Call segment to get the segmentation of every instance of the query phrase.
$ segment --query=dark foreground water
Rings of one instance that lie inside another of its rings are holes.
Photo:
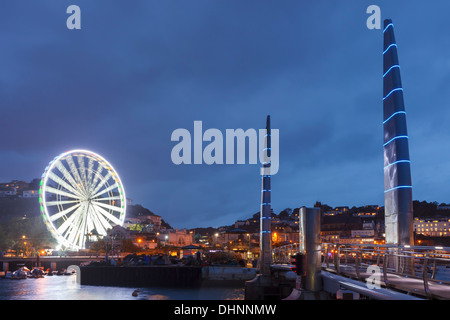
[[[169,288],[163,287],[147,288],[135,288],[113,287],[91,286],[81,285],[77,283],[75,274],[68,276],[55,276],[36,279],[31,278],[22,280],[0,279],[0,300],[244,300],[244,288],[213,287],[187,288]],[[135,289],[140,289],[137,297],[131,295]]]

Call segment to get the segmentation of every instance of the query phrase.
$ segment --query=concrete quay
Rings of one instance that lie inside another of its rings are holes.
[[[80,267],[80,284],[85,285],[116,286],[136,287],[155,286],[200,286],[204,285],[219,286],[244,286],[246,281],[254,279],[257,275],[258,269],[233,266],[195,266],[173,265],[150,265],[148,266],[85,266]]]

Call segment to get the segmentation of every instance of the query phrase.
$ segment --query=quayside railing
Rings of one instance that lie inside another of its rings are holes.
[[[378,279],[381,286],[428,298],[450,299],[450,247],[432,246],[402,246],[377,244],[321,243],[322,270],[365,282],[374,279]],[[271,253],[274,264],[291,264],[292,256],[300,251],[300,245],[296,243],[274,248]]]

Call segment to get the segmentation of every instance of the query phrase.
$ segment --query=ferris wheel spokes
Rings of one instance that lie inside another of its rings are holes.
[[[53,215],[50,217],[50,221],[55,221],[65,216],[74,210],[80,207],[81,205],[81,203],[79,203],[77,204],[59,212],[58,213]]]
[[[119,178],[110,164],[99,156],[89,151],[81,150],[75,150],[64,153],[52,160],[43,175],[40,193],[41,210],[47,219],[47,225],[61,244],[67,247],[78,248],[84,248],[88,236],[92,231],[96,235],[104,236],[114,225],[122,225],[125,217],[126,201],[124,191]]]
[[[84,164],[85,164],[83,159],[79,154],[77,157],[78,167],[77,173],[78,172],[79,172],[81,176],[81,182],[83,186],[83,187],[86,191],[87,194],[88,192],[87,183],[88,183]]]
[[[96,198],[101,195],[113,190],[114,189],[119,188],[119,184],[118,183],[114,183],[114,184],[103,190],[97,193],[92,196],[94,198]]]
[[[106,234],[106,230],[99,218],[98,216],[101,214],[98,214],[94,206],[92,209],[92,221],[95,226],[95,230],[101,235],[102,235]]]
[[[69,198],[76,199],[80,199],[80,197],[71,193],[58,189],[56,189],[50,186],[46,186],[45,191],[48,192],[55,194],[61,195]]]
[[[92,177],[94,164],[94,160],[91,158],[90,157],[88,161],[88,165],[87,172],[88,170],[87,181],[89,186],[91,186],[92,182]]]
[[[81,192],[70,185],[65,181],[54,173],[52,172],[49,173],[49,178],[51,179],[62,186],[67,190],[80,197],[82,197],[82,196]]]
[[[62,161],[56,161],[55,164],[56,168],[60,171],[69,184],[74,188],[77,189],[79,188],[78,183],[77,183],[72,175],[62,163]],[[53,171],[49,171],[49,173],[51,172]]]
[[[75,211],[75,212],[66,219],[56,230],[59,235],[64,235],[65,231],[70,227],[71,227],[75,218],[79,217],[80,214],[78,213],[82,212],[82,206],[80,205]],[[57,218],[61,218],[63,216],[52,219],[56,222]]]
[[[92,196],[95,197],[96,193],[102,188],[106,185],[111,178],[112,177],[112,173],[110,172],[109,172],[103,177],[98,179],[100,179],[99,183],[95,187],[92,192]]]
[[[105,216],[105,212],[107,217],[109,214],[100,207],[95,205],[92,207],[95,209],[96,215],[96,216],[104,228],[104,229],[108,229],[112,228],[111,224],[108,221]],[[108,220],[112,221],[111,219]]]
[[[79,203],[79,201],[77,200],[68,200],[64,201],[60,200],[62,201],[49,201],[46,203],[48,207],[49,206],[56,206],[74,203]]]
[[[106,218],[116,224],[118,224],[119,219],[117,218],[109,212],[108,212],[103,208],[106,208],[114,211],[119,212],[120,208],[119,208],[105,204],[98,202],[93,204]]]
[[[77,184],[82,191],[83,187],[83,184],[79,173],[76,167],[72,156],[70,154],[65,161],[68,163],[70,171],[75,179],[75,180],[77,183]]]

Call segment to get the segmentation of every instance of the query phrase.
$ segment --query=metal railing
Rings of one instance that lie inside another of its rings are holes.
[[[300,247],[299,243],[292,243],[294,244],[290,244],[278,247],[272,249],[272,260],[274,263],[283,264],[290,264],[291,262],[291,256],[292,256],[299,252]]]
[[[399,290],[411,294],[425,297],[430,299],[434,298],[441,299],[450,299],[450,247],[410,246],[404,246],[369,244],[322,243],[321,247],[322,253],[322,269],[339,275],[366,282],[370,279],[379,279],[382,287]],[[290,264],[292,255],[296,254],[299,250],[299,244],[292,244],[272,249],[273,263],[284,264]]]

